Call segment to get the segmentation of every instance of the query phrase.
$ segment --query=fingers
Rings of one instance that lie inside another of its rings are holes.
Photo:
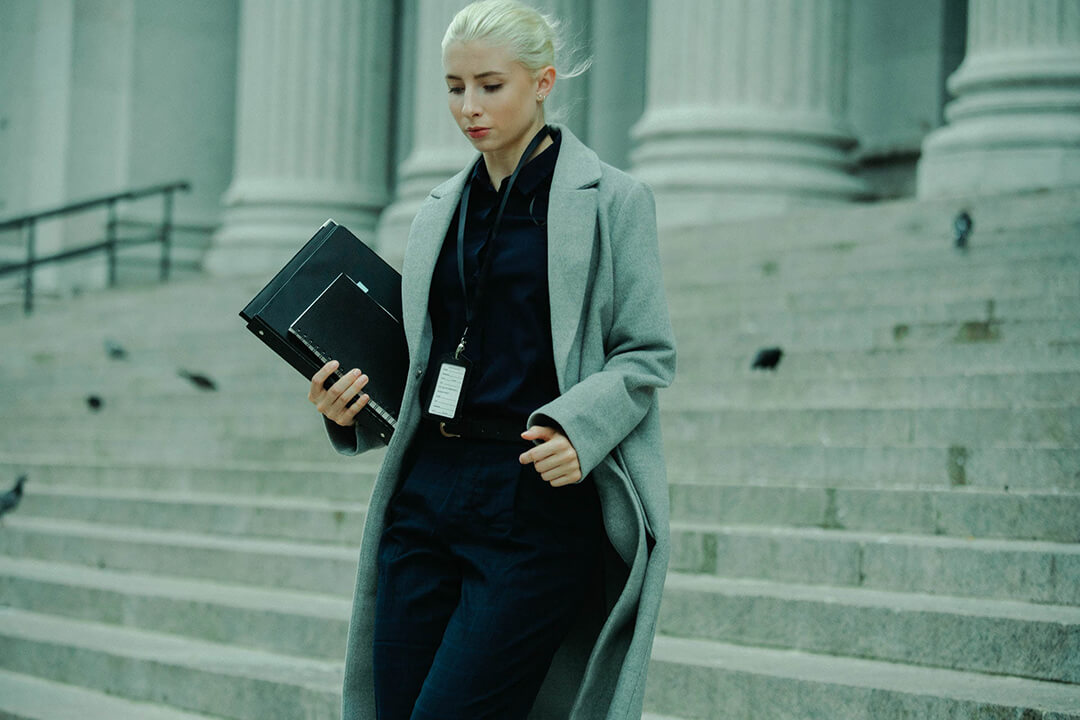
[[[335,382],[328,390],[322,385],[338,366],[336,360],[324,365],[313,377],[308,397],[319,412],[339,425],[346,427],[354,423],[356,415],[360,412],[370,399],[368,395],[361,392],[370,379],[358,369],[354,369]]]
[[[565,435],[554,429],[535,425],[521,436],[525,439],[544,439],[542,443],[521,454],[518,461],[524,464],[532,464],[543,480],[556,487],[578,482],[582,477],[579,459],[575,448]]]
[[[338,368],[339,364],[337,360],[331,360],[322,367],[312,378],[308,399],[313,403],[317,403],[325,389],[324,384],[327,378]]]
[[[533,426],[521,434],[522,438],[528,440],[540,440],[541,444],[535,446],[521,455],[518,460],[523,464],[532,463],[559,450],[556,444],[560,440],[565,441],[566,446],[572,447],[566,437],[552,428],[541,426]]]
[[[542,426],[533,426],[521,434],[521,438],[528,440],[535,440],[548,441],[556,435],[557,431],[553,428]]]
[[[551,486],[555,487],[559,487],[577,483],[581,480],[581,475],[579,470],[576,472],[548,481]]]

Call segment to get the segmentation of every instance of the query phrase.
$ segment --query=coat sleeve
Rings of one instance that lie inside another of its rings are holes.
[[[537,409],[529,418],[529,425],[545,425],[549,419],[560,426],[577,451],[583,477],[589,473],[639,424],[654,401],[657,389],[670,385],[675,373],[675,345],[663,286],[656,226],[655,203],[651,190],[643,183],[635,182],[610,212],[610,244],[612,256],[612,320],[604,342],[605,359],[603,369],[585,377],[554,400]]]
[[[371,449],[384,446],[383,442],[377,433],[364,427],[357,423],[350,427],[343,427],[324,417],[325,428],[332,447],[339,453],[350,456],[357,455]]]

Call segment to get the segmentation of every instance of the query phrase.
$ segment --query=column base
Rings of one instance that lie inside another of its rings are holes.
[[[918,169],[918,197],[949,197],[1062,188],[1080,185],[1080,115],[1044,114],[969,119],[937,130],[925,139]]]
[[[684,111],[648,114],[634,131],[640,147],[633,152],[633,174],[652,186],[657,198],[658,222],[661,226],[692,225],[749,217],[784,213],[794,208],[840,205],[871,197],[866,182],[852,174],[854,163],[850,153],[855,139],[828,118],[748,112],[705,112]]]
[[[1015,149],[971,150],[923,157],[918,170],[918,198],[938,198],[998,194],[1013,192],[1041,191],[1080,186],[1080,149]]]
[[[854,201],[850,198],[838,198],[825,195],[820,196],[759,192],[732,189],[720,191],[666,188],[661,187],[654,190],[657,208],[657,223],[659,228],[666,229],[693,226],[702,226],[754,218],[780,215],[796,211],[815,208],[850,206]]]
[[[204,261],[204,270],[213,275],[225,276],[258,275],[272,276],[301,248],[328,218],[346,227],[361,240],[369,244],[374,243],[375,212],[353,208],[322,206],[312,207],[272,207],[256,205],[228,208],[224,227],[214,236],[213,244]]]

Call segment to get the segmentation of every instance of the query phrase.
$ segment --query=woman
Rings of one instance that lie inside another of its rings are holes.
[[[674,345],[661,283],[653,199],[647,187],[601,161],[564,127],[545,125],[543,104],[555,85],[554,32],[545,17],[515,0],[488,0],[467,6],[454,18],[442,43],[450,112],[481,158],[433,191],[412,224],[403,270],[403,312],[411,365],[401,413],[370,500],[362,544],[346,664],[344,719],[640,718],[645,676],[668,557],[667,492],[660,442],[656,389],[670,384],[674,371]],[[313,378],[309,398],[324,416],[334,448],[351,455],[380,444],[353,420],[365,402],[366,377],[357,369],[325,391],[321,384],[337,366],[331,362]]]

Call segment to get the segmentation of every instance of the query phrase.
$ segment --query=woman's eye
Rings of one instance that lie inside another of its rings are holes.
[[[499,90],[502,86],[502,84],[495,84],[491,85],[485,85],[484,87],[485,91],[491,93]]]
[[[464,89],[465,88],[457,87],[450,87],[448,90],[449,93],[453,95],[454,94],[462,94]]]

